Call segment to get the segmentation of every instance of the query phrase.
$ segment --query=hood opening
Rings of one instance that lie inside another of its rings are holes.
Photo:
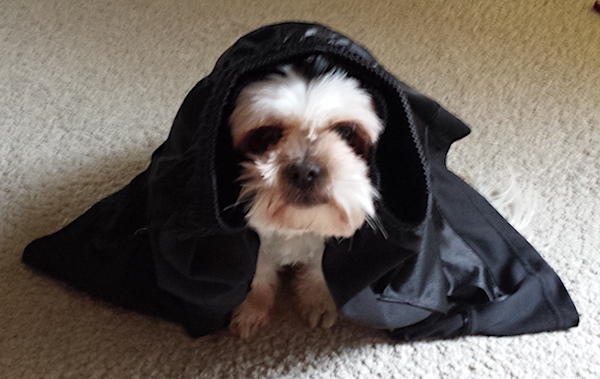
[[[237,229],[245,226],[245,203],[235,206],[241,187],[239,181],[241,156],[233,149],[229,128],[228,119],[234,107],[235,101],[242,88],[249,83],[260,79],[271,73],[276,72],[278,67],[320,54],[326,55],[333,64],[340,67],[353,77],[357,78],[373,96],[376,109],[384,122],[384,130],[370,157],[371,173],[375,185],[381,194],[378,209],[390,216],[400,225],[411,228],[420,224],[425,219],[428,197],[427,177],[422,156],[413,128],[403,94],[389,79],[393,77],[378,65],[374,66],[371,62],[361,62],[338,55],[311,52],[286,59],[282,59],[246,72],[234,79],[222,110],[221,124],[217,133],[216,168],[217,201],[221,218],[230,228]]]

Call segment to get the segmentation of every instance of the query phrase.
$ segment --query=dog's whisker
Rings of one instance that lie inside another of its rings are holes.
[[[389,236],[385,228],[381,222],[381,221],[377,215],[374,215],[374,216],[366,218],[366,221],[371,228],[375,231],[380,231],[384,238],[384,239],[388,239]]]
[[[351,180],[337,179],[336,182],[338,183],[342,183],[355,184],[362,183],[362,181],[360,180]]]
[[[237,201],[223,208],[223,211],[227,211],[238,207],[242,205],[247,205],[247,204],[249,201],[249,199],[243,199],[239,198]]]
[[[239,202],[238,204],[237,202],[232,204],[228,206],[227,206],[222,209],[223,211],[227,211],[231,209],[236,208],[239,206]]]

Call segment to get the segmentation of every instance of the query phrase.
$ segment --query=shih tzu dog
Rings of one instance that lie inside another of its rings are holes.
[[[258,233],[260,241],[256,272],[246,299],[234,312],[229,330],[243,338],[248,338],[268,323],[279,283],[278,272],[285,266],[293,266],[295,271],[294,288],[300,314],[311,327],[331,327],[337,320],[337,310],[326,285],[321,263],[326,241],[331,238],[351,237],[365,223],[375,223],[375,202],[379,196],[370,179],[368,163],[370,152],[384,127],[376,112],[372,96],[359,82],[331,64],[322,56],[313,56],[299,64],[287,65],[243,87],[236,100],[234,109],[229,119],[234,147],[243,155],[240,196],[238,202],[247,205],[246,223]]]

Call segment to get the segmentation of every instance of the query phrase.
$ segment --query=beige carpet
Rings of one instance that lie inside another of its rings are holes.
[[[495,378],[600,378],[600,15],[591,10],[593,0],[499,1],[413,1],[323,0],[271,1],[0,0],[0,378]],[[292,19],[324,22],[363,43],[398,77],[438,100],[473,127],[473,133],[451,151],[450,166],[473,180],[502,187],[514,173],[522,185],[536,191],[540,200],[530,240],[562,278],[581,314],[581,326],[570,331],[506,338],[470,337],[445,341],[394,343],[382,333],[342,323],[329,331],[311,331],[303,326],[285,300],[273,328],[246,344],[222,333],[192,341],[178,326],[114,308],[32,272],[20,264],[20,254],[28,241],[59,229],[98,200],[120,188],[147,165],[151,152],[166,138],[173,117],[188,90],[209,71],[217,58],[237,37],[263,24]]]

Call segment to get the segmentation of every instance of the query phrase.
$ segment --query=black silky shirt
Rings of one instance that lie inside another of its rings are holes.
[[[191,336],[204,335],[227,326],[233,310],[244,300],[254,274],[259,243],[257,235],[245,225],[243,209],[229,207],[239,195],[239,161],[231,143],[227,120],[239,90],[248,82],[282,64],[320,53],[355,77],[373,92],[386,127],[370,158],[371,177],[382,196],[376,206],[381,225],[376,231],[366,225],[350,239],[327,242],[322,266],[329,289],[342,315],[359,324],[390,331],[393,337],[407,340],[450,337],[469,334],[510,335],[564,329],[577,325],[579,316],[560,279],[527,241],[512,228],[476,191],[448,170],[444,161],[451,143],[469,134],[469,128],[437,103],[414,90],[386,71],[364,47],[320,24],[286,23],[263,27],[242,37],[219,58],[212,72],[191,90],[176,116],[168,139],[153,153],[150,166],[123,189],[101,201],[62,230],[32,242],[22,254],[25,264],[107,301],[138,311],[184,324]]]

